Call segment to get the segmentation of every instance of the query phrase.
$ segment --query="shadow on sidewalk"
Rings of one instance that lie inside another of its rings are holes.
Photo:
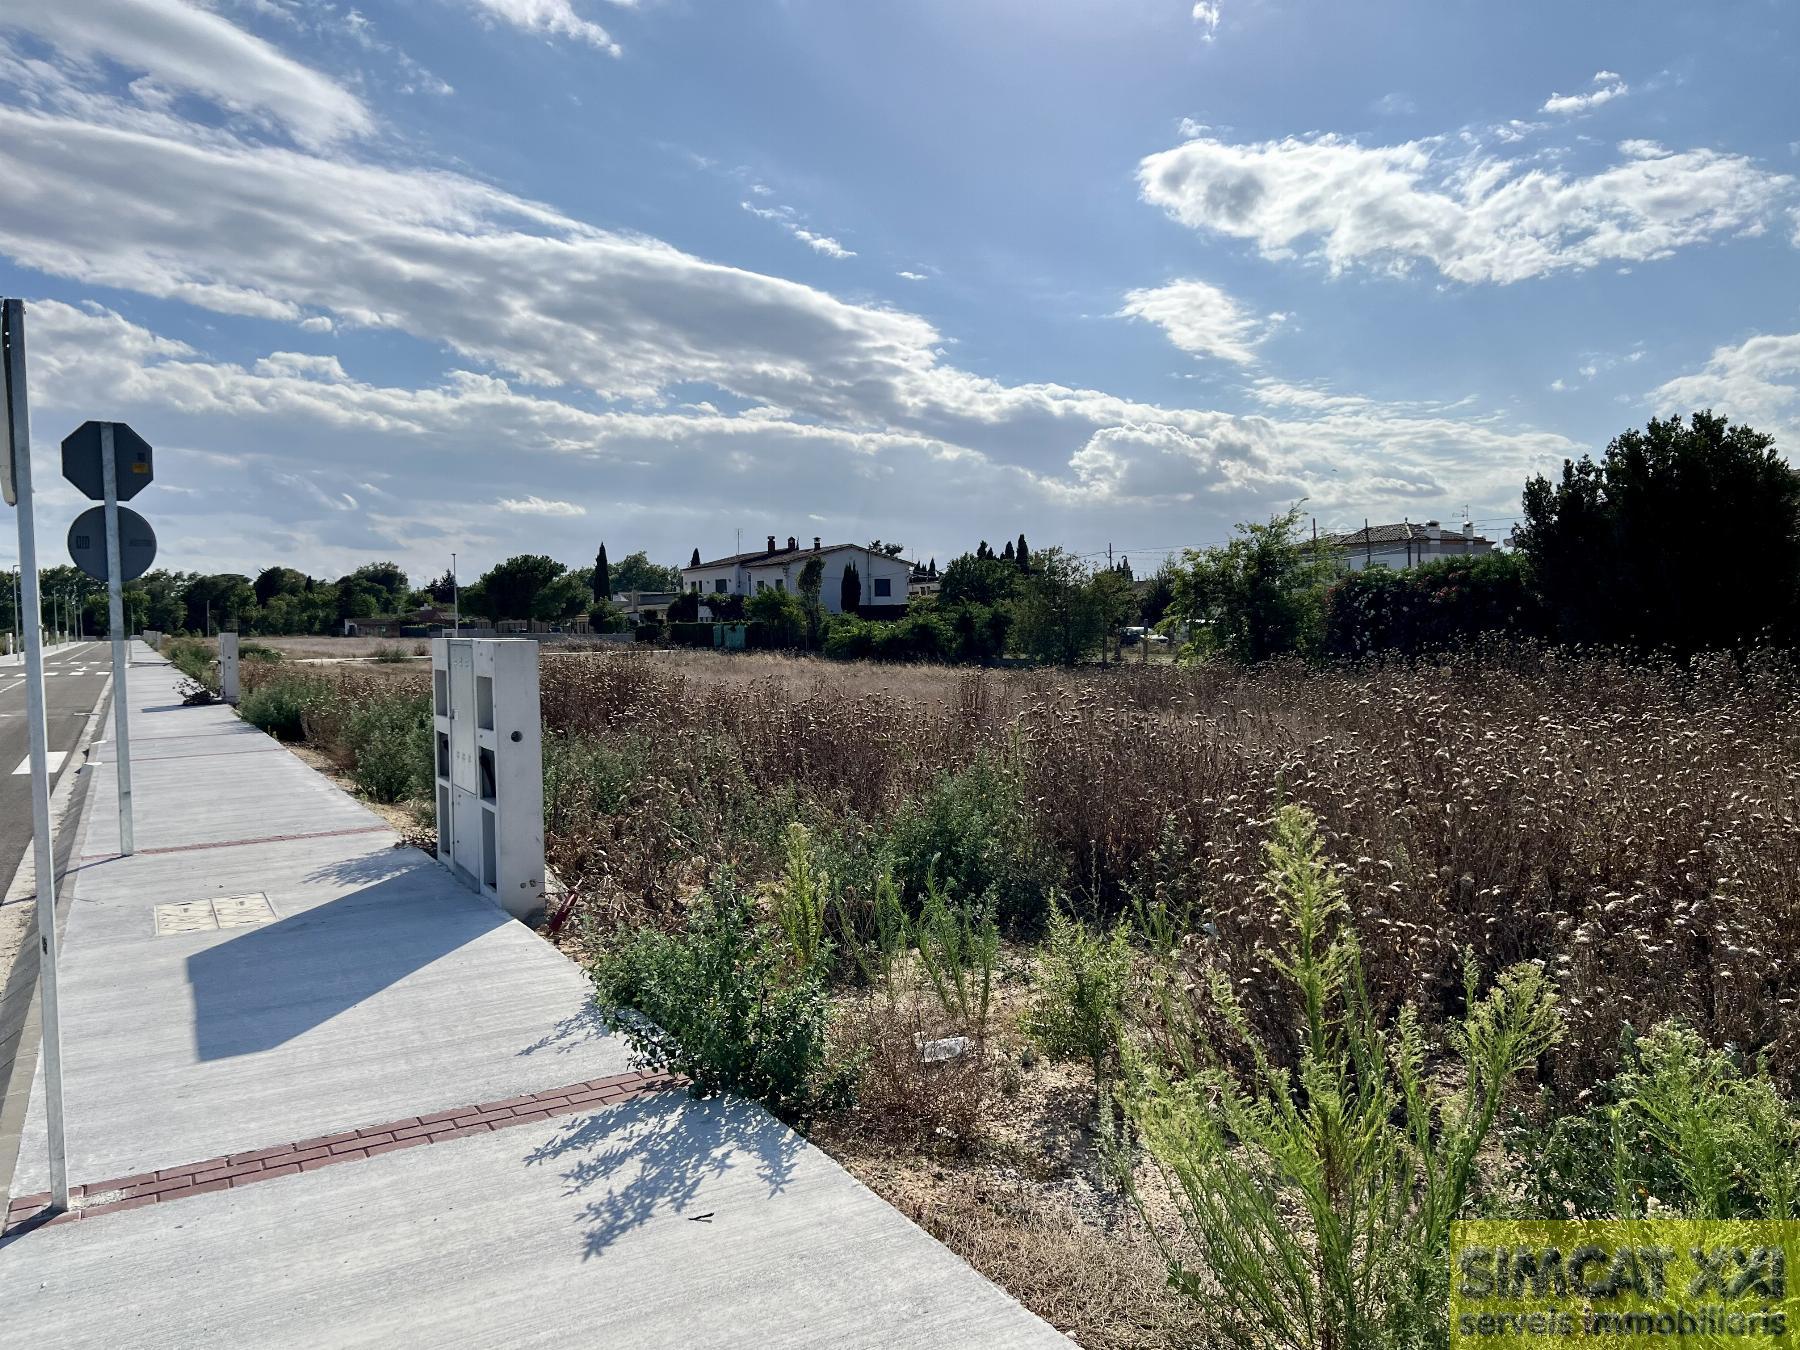
[[[698,1101],[681,1090],[669,1090],[568,1120],[553,1139],[525,1157],[526,1165],[567,1164],[562,1176],[572,1197],[605,1187],[583,1207],[584,1258],[600,1257],[617,1238],[660,1217],[706,1222],[729,1222],[730,1215],[688,1214],[703,1183],[742,1168],[746,1157],[754,1160],[756,1174],[773,1197],[787,1188],[797,1156],[805,1146],[800,1137],[751,1102],[717,1097]]]
[[[321,869],[308,880],[329,879],[362,885],[341,897],[242,932],[188,958],[187,973],[194,1001],[198,1059],[208,1061],[269,1050],[304,1034],[512,920],[497,907],[460,888],[432,862],[398,849],[390,854],[359,857]]]

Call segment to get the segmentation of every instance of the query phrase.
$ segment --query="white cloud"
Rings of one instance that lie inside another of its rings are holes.
[[[1266,402],[1284,407],[1281,418],[1165,408],[1053,385],[1008,386],[940,367],[902,390],[874,395],[865,413],[830,425],[764,407],[733,417],[710,409],[599,412],[519,388],[495,376],[459,370],[422,389],[368,384],[331,359],[276,352],[246,366],[213,360],[98,308],[31,302],[36,402],[45,415],[77,419],[99,403],[197,462],[190,474],[171,463],[166,481],[201,491],[158,525],[172,566],[236,567],[275,555],[311,571],[335,574],[373,556],[394,556],[414,572],[437,571],[450,547],[482,565],[520,550],[584,558],[594,547],[586,517],[493,513],[490,502],[568,502],[570,484],[600,475],[607,484],[606,531],[632,522],[634,537],[668,559],[717,543],[722,526],[792,533],[795,515],[823,509],[843,537],[898,537],[946,552],[989,530],[994,501],[1007,502],[1054,536],[1130,527],[1164,532],[1171,541],[1222,538],[1231,524],[1306,497],[1337,514],[1424,512],[1452,500],[1504,512],[1528,473],[1553,466],[1575,448],[1564,438],[1433,405],[1394,405],[1268,383]],[[377,513],[350,508],[386,481],[406,488]],[[308,465],[305,487],[276,481],[298,462]],[[530,520],[527,532],[499,521]]]
[[[1334,273],[1359,265],[1402,271],[1422,260],[1456,281],[1508,283],[1560,270],[1589,268],[1607,261],[1645,261],[1762,224],[1791,195],[1794,179],[1760,169],[1748,158],[1705,149],[1674,152],[1649,141],[1624,141],[1616,164],[1585,176],[1544,169],[1522,160],[1448,154],[1440,141],[1419,141],[1374,148],[1326,135],[1242,145],[1204,136],[1142,160],[1139,175],[1142,197],[1185,225],[1254,242],[1266,258],[1291,259],[1310,245]]]
[[[791,208],[783,207],[760,207],[748,202],[743,202],[743,209],[755,216],[778,224],[790,234],[816,251],[837,259],[844,259],[857,256],[855,252],[844,247],[835,239],[812,231],[802,225]]]
[[[1254,346],[1266,335],[1266,324],[1245,311],[1229,294],[1203,280],[1187,279],[1154,288],[1133,290],[1127,294],[1121,316],[1137,318],[1159,325],[1173,344],[1187,352],[1245,365],[1255,362]]]
[[[1800,332],[1784,335],[1757,335],[1735,346],[1719,346],[1700,371],[1669,380],[1651,394],[1659,413],[1685,413],[1707,408],[1778,436],[1781,447],[1791,459],[1800,454]]]
[[[299,326],[302,330],[310,332],[329,332],[334,331],[335,326],[333,321],[330,317],[322,315],[314,315],[300,321]]]
[[[512,514],[551,517],[578,517],[587,515],[586,508],[577,504],[560,500],[549,500],[533,495],[521,499],[503,498],[497,502],[499,510]]]
[[[1601,70],[1594,75],[1591,88],[1587,92],[1567,95],[1553,93],[1542,106],[1541,111],[1548,114],[1567,116],[1589,111],[1628,93],[1629,87],[1616,72]]]
[[[570,0],[470,0],[485,13],[501,21],[526,30],[575,39],[615,57],[621,54],[619,45],[603,27],[580,16],[575,10]]]
[[[577,383],[608,397],[654,398],[671,382],[700,379],[781,406],[830,406],[881,369],[890,380],[933,364],[938,335],[916,316],[845,303],[811,287],[702,260],[652,238],[601,231],[458,174],[395,169],[238,143],[212,144],[0,108],[0,173],[13,185],[0,224],[0,248],[21,264],[91,284],[118,286],[223,312],[294,321],[321,311],[338,323],[404,331],[540,384]]]
[[[1196,0],[1191,11],[1193,21],[1203,28],[1203,41],[1214,42],[1221,15],[1221,0]]]
[[[896,273],[898,277],[911,281],[923,281],[928,279],[925,274],[912,271],[903,270]]]
[[[287,57],[271,45],[208,10],[174,0],[29,0],[5,8],[0,27],[30,32],[68,56],[89,62],[99,57],[148,76],[153,85],[133,85],[153,105],[164,101],[157,86],[195,94],[235,113],[279,124],[303,144],[321,146],[370,131],[374,123],[359,98],[322,74]]]

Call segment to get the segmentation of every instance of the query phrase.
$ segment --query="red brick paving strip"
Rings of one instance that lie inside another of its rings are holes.
[[[71,1188],[72,1210],[41,1221],[51,1197],[43,1193],[12,1199],[0,1229],[0,1235],[25,1225],[47,1226],[241,1186],[420,1145],[487,1132],[621,1102],[682,1086],[682,1080],[672,1075],[638,1071],[338,1133]],[[104,1201],[83,1206],[84,1197],[110,1196]]]

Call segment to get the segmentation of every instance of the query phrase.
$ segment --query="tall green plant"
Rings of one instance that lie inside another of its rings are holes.
[[[1461,1090],[1442,1096],[1426,1086],[1424,1034],[1410,1005],[1391,1028],[1381,1026],[1366,991],[1357,939],[1345,923],[1342,880],[1322,850],[1314,817],[1295,805],[1279,811],[1267,849],[1266,890],[1292,934],[1270,965],[1294,991],[1297,1067],[1279,1067],[1222,971],[1207,980],[1210,1007],[1251,1067],[1237,1072],[1198,1033],[1176,1041],[1188,1050],[1173,1062],[1134,1062],[1121,1101],[1168,1185],[1181,1231],[1168,1232],[1139,1204],[1169,1263],[1174,1286],[1218,1308],[1220,1330],[1231,1343],[1244,1347],[1343,1350],[1412,1344],[1445,1325],[1448,1225],[1466,1201],[1476,1155],[1492,1124],[1505,1086],[1558,1038],[1556,996],[1539,966],[1514,966],[1483,996],[1469,963],[1467,1012],[1449,1038],[1463,1069]],[[1122,1185],[1136,1186],[1129,1158],[1116,1141],[1111,1150]]]
[[[813,970],[818,964],[825,942],[825,920],[830,888],[829,879],[819,872],[814,861],[811,834],[802,823],[794,822],[788,826],[785,836],[785,862],[782,876],[771,889],[777,923],[786,938],[794,968],[801,971]]]
[[[958,1022],[972,1035],[985,1038],[998,952],[998,929],[989,910],[974,911],[965,905],[953,905],[945,888],[938,882],[935,867],[927,873],[926,894],[911,932],[924,974],[946,1015]]]
[[[1122,1037],[1132,958],[1128,932],[1121,924],[1104,933],[1091,929],[1053,904],[1044,949],[1036,1001],[1024,1020],[1024,1029],[1049,1055],[1080,1058],[1091,1067],[1097,1092],[1102,1092]]]

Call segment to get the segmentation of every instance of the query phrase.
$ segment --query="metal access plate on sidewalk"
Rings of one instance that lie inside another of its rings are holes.
[[[276,915],[266,893],[258,892],[206,900],[159,904],[154,907],[155,932],[157,936],[255,926],[274,921]]]

